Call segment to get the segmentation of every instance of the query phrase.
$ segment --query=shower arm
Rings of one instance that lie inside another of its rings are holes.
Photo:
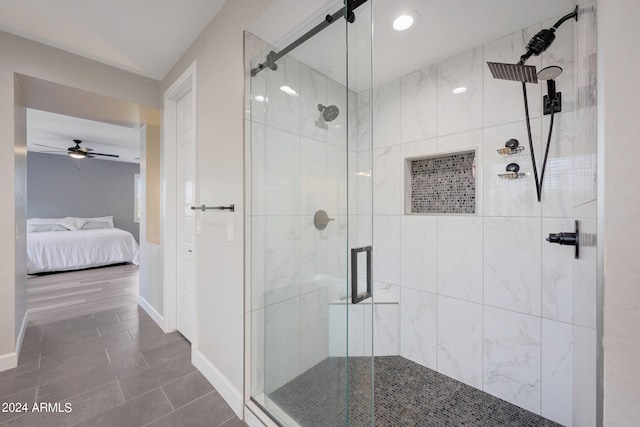
[[[529,58],[534,55],[538,56],[548,48],[553,42],[555,38],[555,32],[563,23],[572,18],[576,21],[578,20],[578,7],[576,4],[575,10],[559,19],[551,28],[542,30],[532,37],[532,38],[527,45],[527,52],[521,56],[518,65],[524,65]]]

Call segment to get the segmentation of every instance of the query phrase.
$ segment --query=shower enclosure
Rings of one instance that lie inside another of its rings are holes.
[[[404,2],[350,0],[329,2],[320,9],[302,16],[293,30],[270,10],[245,33],[247,217],[246,286],[246,398],[248,407],[282,426],[512,425],[596,425],[598,419],[597,372],[598,326],[596,233],[595,30],[595,0],[511,1],[508,8],[471,0]],[[558,27],[553,44],[527,60],[527,73],[554,69],[553,85],[528,83],[529,120],[525,120],[520,83],[494,78],[487,63],[509,68],[526,52],[527,43],[577,7],[577,18]],[[544,181],[537,187],[531,151],[544,153],[549,146]],[[400,14],[412,17],[414,26],[404,31],[393,30],[392,21]]]

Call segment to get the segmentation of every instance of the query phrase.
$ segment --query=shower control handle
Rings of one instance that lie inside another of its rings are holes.
[[[579,238],[580,236],[579,221],[575,220],[575,232],[570,232],[550,233],[546,240],[551,243],[555,243],[560,245],[575,246],[575,258],[578,259],[580,254],[579,250],[580,248],[580,243]]]

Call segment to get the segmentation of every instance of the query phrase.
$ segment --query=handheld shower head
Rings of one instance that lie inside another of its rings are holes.
[[[537,78],[540,80],[553,80],[559,76],[563,71],[563,69],[559,66],[552,65],[544,68],[540,70],[537,74]]]

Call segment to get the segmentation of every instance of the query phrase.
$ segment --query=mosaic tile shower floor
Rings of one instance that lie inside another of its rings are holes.
[[[375,357],[375,427],[421,426],[477,426],[544,427],[561,426],[556,423],[399,356]],[[319,427],[342,426],[346,424],[345,381],[347,373],[345,358],[328,358],[268,396],[302,426]],[[351,426],[369,426],[371,422],[371,403],[370,398],[372,365],[370,357],[349,358],[349,417]]]

